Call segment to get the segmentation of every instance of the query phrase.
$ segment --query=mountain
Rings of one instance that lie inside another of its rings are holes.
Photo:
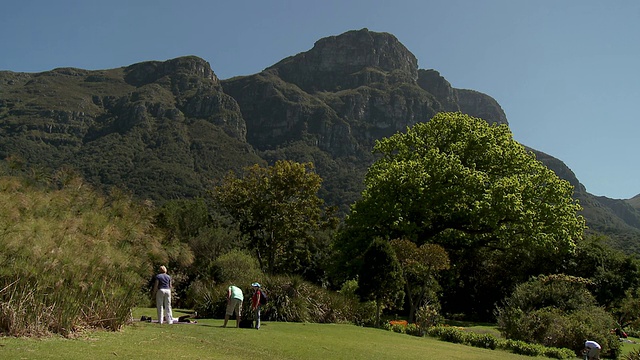
[[[0,158],[23,161],[36,168],[57,168],[67,165],[76,168],[91,182],[106,189],[113,186],[126,189],[140,197],[161,203],[169,199],[202,196],[229,170],[238,170],[253,163],[267,164],[283,158],[303,162],[312,161],[324,180],[321,196],[330,204],[339,206],[343,213],[359,197],[365,172],[374,159],[371,150],[376,140],[428,120],[440,111],[460,111],[496,123],[509,124],[504,111],[494,99],[477,91],[455,88],[435,70],[418,69],[416,57],[391,34],[374,32],[364,29],[319,39],[310,50],[284,59],[257,74],[220,80],[206,61],[192,55],[162,62],[150,61],[115,69],[91,71],[71,68],[62,68],[40,73],[0,72]],[[590,195],[567,166],[552,156],[530,149],[542,162],[575,187],[575,196],[581,201],[589,228],[610,235],[613,245],[633,253],[640,242],[640,198],[617,200]]]
[[[34,166],[57,168],[67,164],[79,169],[88,180],[103,187],[122,187],[141,197],[159,201],[176,198],[202,196],[212,179],[218,178],[228,170],[263,162],[246,140],[246,126],[236,101],[225,93],[208,63],[198,57],[186,57],[163,62],[147,62],[122,68],[99,71],[63,68],[36,74],[26,74],[7,72],[0,72],[0,158],[15,156]]]

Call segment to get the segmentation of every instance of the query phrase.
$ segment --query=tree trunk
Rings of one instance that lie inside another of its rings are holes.
[[[380,327],[380,315],[381,303],[381,299],[376,298],[376,314],[375,327],[378,328]]]
[[[405,282],[405,287],[407,296],[409,301],[409,305],[410,307],[409,312],[408,323],[414,323],[415,321],[414,317],[415,315],[415,303],[409,286],[408,282]]]

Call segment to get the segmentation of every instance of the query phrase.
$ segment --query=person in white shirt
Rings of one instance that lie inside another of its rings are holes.
[[[590,360],[596,360],[601,359],[599,355],[601,350],[601,346],[596,342],[591,340],[587,340],[586,342],[585,340],[585,349],[582,351],[588,356],[586,357]]]

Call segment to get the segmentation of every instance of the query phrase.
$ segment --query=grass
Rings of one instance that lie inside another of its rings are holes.
[[[372,328],[365,328],[349,325],[297,323],[265,322],[260,330],[248,329],[239,329],[232,327],[222,328],[223,319],[198,319],[198,324],[168,325],[136,322],[118,332],[97,331],[88,333],[76,339],[67,339],[56,337],[41,339],[19,338],[0,338],[0,359],[6,360],[19,359],[144,359],[161,358],[184,359],[246,359],[258,357],[264,359],[404,359],[414,358],[427,359],[478,360],[519,360],[536,358],[518,355],[502,351],[495,351],[444,342],[428,337],[421,338]],[[134,320],[145,314],[156,319],[155,309],[144,308],[134,311]],[[235,326],[235,321],[231,319],[228,326]],[[177,309],[174,316],[183,315]]]
[[[635,338],[629,337],[627,340],[622,343],[621,354],[627,354],[633,350],[637,350],[640,349],[640,340],[639,338]]]

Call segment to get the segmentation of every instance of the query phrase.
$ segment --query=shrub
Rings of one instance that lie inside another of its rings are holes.
[[[537,344],[530,344],[523,341],[515,340],[507,340],[499,339],[490,334],[480,334],[472,332],[467,332],[460,328],[447,326],[436,326],[428,329],[425,333],[429,336],[438,338],[444,341],[491,349],[500,349],[510,351],[518,354],[532,356],[543,356],[560,359],[570,359],[575,357],[574,352],[570,349],[566,349],[547,347]]]
[[[422,328],[416,324],[408,324],[405,328],[405,333],[409,335],[415,336],[419,336],[419,337],[424,335],[423,332]]]
[[[347,292],[345,294],[333,292],[305,281],[300,276],[264,276],[261,282],[263,288],[268,294],[269,302],[262,307],[262,320],[271,321],[330,323],[353,323],[357,325],[368,325],[373,324],[375,317],[375,303],[371,302],[362,303],[354,296]],[[191,286],[188,293],[195,304],[194,309],[206,317],[223,317],[226,303],[226,293],[227,285],[209,285],[203,281],[195,281]],[[249,283],[241,287],[245,295],[243,309],[247,314],[250,310],[250,297],[252,293]]]
[[[626,334],[630,337],[634,337],[636,338],[640,337],[640,331],[634,328],[630,328],[625,330]]]
[[[620,346],[618,339],[610,333],[610,329],[616,328],[615,320],[603,309],[597,306],[595,299],[585,288],[586,280],[579,278],[563,275],[553,275],[551,276],[540,276],[516,287],[511,296],[504,301],[504,306],[496,310],[499,329],[506,338],[552,347],[572,349],[577,354],[583,349],[584,339],[591,339],[599,342],[610,356],[617,356]]]
[[[480,334],[471,332],[467,333],[467,337],[466,342],[468,342],[471,346],[483,348],[494,349],[498,346],[498,340],[495,336],[488,334]]]
[[[438,338],[444,341],[455,343],[464,343],[466,336],[464,332],[460,329],[455,327],[443,326],[437,326],[427,329],[427,335]]]
[[[391,331],[398,333],[405,333],[406,325],[400,324],[392,324],[391,327]]]
[[[441,323],[443,318],[439,313],[436,307],[428,304],[419,308],[416,312],[416,321],[419,327],[426,329],[430,327],[435,326]]]
[[[224,313],[226,309],[226,302],[227,286],[221,285],[215,285],[210,282],[206,282],[201,280],[195,280],[189,287],[187,294],[193,304],[193,308],[201,317],[208,318],[219,318],[224,317]]]
[[[213,263],[215,270],[217,283],[222,284],[233,284],[241,288],[254,282],[264,276],[259,267],[257,259],[244,250],[234,249],[218,257]]]

